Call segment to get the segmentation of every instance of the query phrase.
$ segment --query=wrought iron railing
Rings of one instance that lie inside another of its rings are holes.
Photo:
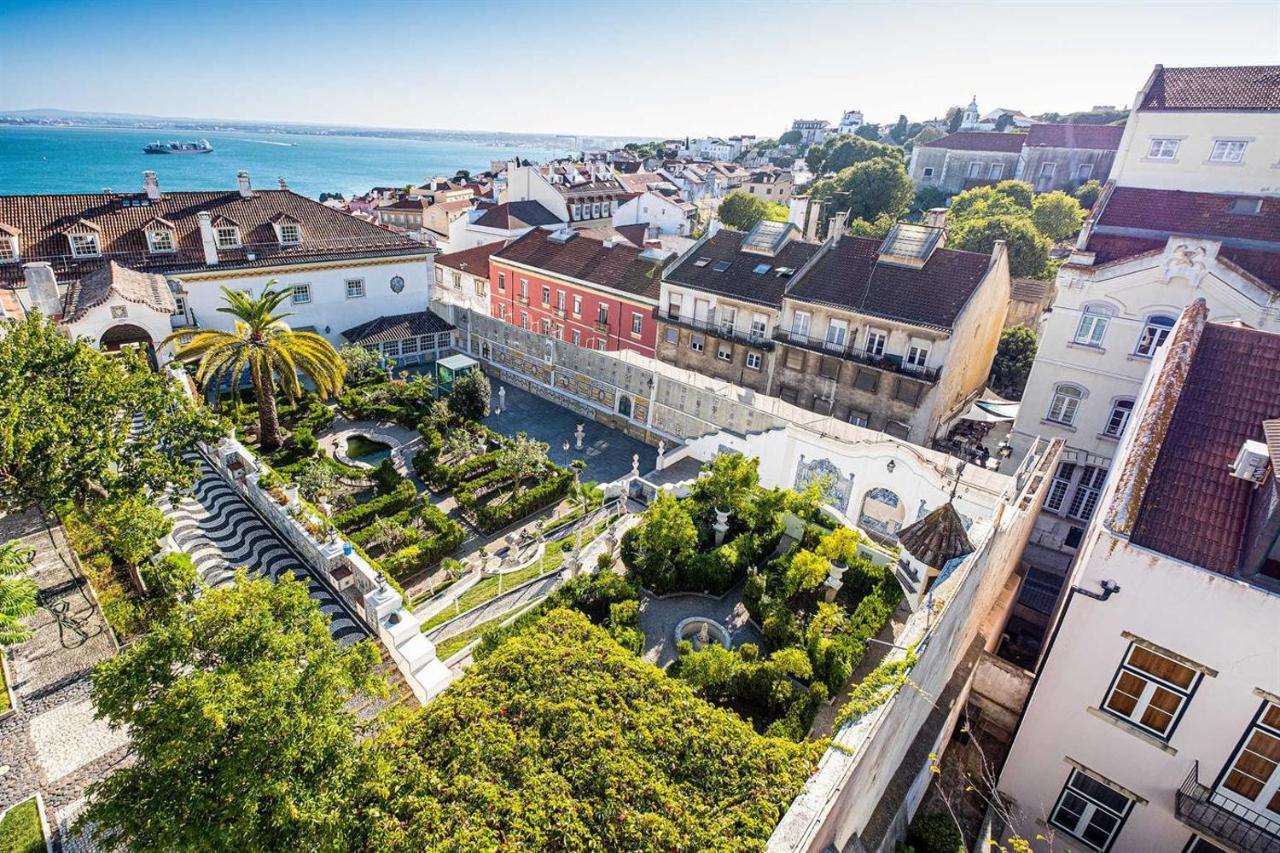
[[[1266,816],[1201,783],[1198,778],[1197,760],[1175,795],[1176,816],[1185,824],[1216,842],[1224,843],[1232,849],[1254,853],[1280,853],[1280,820]]]
[[[868,352],[863,348],[844,342],[835,342],[793,331],[780,329],[775,331],[774,338],[785,343],[812,351],[834,356],[885,371],[896,373],[931,383],[938,381],[942,368],[929,368],[908,363],[902,356],[887,354],[876,355]]]
[[[706,319],[684,316],[669,310],[661,315],[665,321],[690,329],[707,332],[725,340],[730,340],[768,351],[772,350],[775,345],[773,340],[764,335],[737,329],[735,325],[724,318],[717,319],[714,310],[709,312]]]

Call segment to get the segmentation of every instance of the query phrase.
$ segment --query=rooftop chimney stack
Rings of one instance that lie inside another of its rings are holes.
[[[246,171],[240,170],[237,175],[239,195],[243,198],[247,199],[253,196],[249,175]]]
[[[211,222],[211,213],[202,210],[198,215],[199,228],[206,265],[213,266],[218,264],[218,256],[214,231]],[[247,182],[247,175],[244,180]]]
[[[153,171],[144,171],[144,191],[148,199],[153,202],[159,201],[161,197],[157,174]]]
[[[31,304],[47,318],[56,317],[62,315],[62,300],[59,296],[56,277],[49,262],[32,262],[23,265],[23,273]]]
[[[828,237],[834,247],[838,244],[845,230],[849,214],[848,211],[838,211],[831,216],[828,229]]]
[[[286,181],[284,177],[280,176],[278,180],[279,189],[282,191],[288,191],[288,186]]]

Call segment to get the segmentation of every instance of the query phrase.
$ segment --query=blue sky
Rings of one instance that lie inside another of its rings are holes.
[[[1155,65],[1280,64],[1280,1],[1222,0],[1215,2],[855,2],[668,0],[565,2],[333,2],[329,0],[153,2],[65,0],[0,0],[0,110],[42,108],[384,126],[624,135],[777,134],[795,117],[838,118],[842,108],[861,108],[872,121],[931,118],[977,94],[980,106],[1066,112],[1101,104],[1127,104]]]

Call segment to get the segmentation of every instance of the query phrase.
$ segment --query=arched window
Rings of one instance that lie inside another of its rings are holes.
[[[618,412],[621,416],[629,418],[632,416],[632,401],[630,397],[626,395],[620,395],[618,402]]]
[[[1118,438],[1122,435],[1132,413],[1134,401],[1130,399],[1121,399],[1114,402],[1106,425],[1104,429],[1104,435],[1111,437]]]
[[[1153,315],[1148,318],[1140,336],[1134,354],[1145,357],[1152,357],[1157,349],[1167,338],[1175,323],[1175,318],[1165,315]]]
[[[1055,386],[1054,393],[1049,410],[1046,416],[1047,420],[1067,426],[1073,426],[1080,402],[1084,396],[1084,391],[1077,386],[1066,384]]]
[[[905,519],[905,508],[897,494],[886,488],[872,488],[866,493],[863,500],[858,524],[863,528],[895,539],[897,532],[901,528]]]
[[[1113,308],[1104,304],[1091,304],[1084,307],[1074,338],[1076,344],[1088,346],[1100,347],[1105,337],[1110,320],[1115,313]]]

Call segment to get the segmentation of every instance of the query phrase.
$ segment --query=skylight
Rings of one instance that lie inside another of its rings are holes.
[[[766,273],[770,270],[771,266],[767,264],[762,263],[755,266],[753,270],[754,274],[762,274]]]
[[[694,267],[705,267],[713,260],[709,257],[703,256],[698,258],[694,263]]]
[[[730,262],[721,260],[715,263],[712,269],[714,272],[721,273],[727,271],[731,265]]]

